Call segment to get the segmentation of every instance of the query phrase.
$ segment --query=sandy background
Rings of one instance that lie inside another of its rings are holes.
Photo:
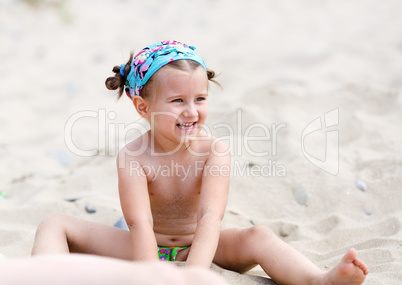
[[[402,139],[400,123],[402,119],[402,2],[397,0],[318,1],[314,0],[284,1],[247,1],[247,5],[228,0],[202,1],[55,1],[34,1],[0,0],[0,193],[0,253],[8,258],[29,256],[36,228],[42,219],[51,214],[63,213],[112,225],[121,217],[115,167],[115,154],[122,145],[139,134],[135,129],[142,124],[127,97],[117,102],[114,93],[104,88],[104,80],[111,75],[112,67],[126,61],[131,50],[139,51],[143,47],[158,40],[175,39],[195,46],[207,65],[218,73],[223,89],[212,86],[208,124],[213,134],[223,138],[231,133],[219,123],[231,124],[234,140],[226,140],[233,148],[233,160],[240,171],[233,172],[229,202],[224,222],[225,227],[241,227],[259,224],[268,226],[287,242],[307,256],[323,270],[333,267],[350,246],[354,246],[371,271],[365,284],[400,284],[402,279],[402,156],[401,151]],[[262,280],[221,271],[232,284],[269,284]],[[301,139],[304,132],[316,118],[322,118],[322,127]],[[265,137],[267,129],[273,135],[273,124],[282,126],[275,139]],[[306,158],[328,159],[319,168]],[[367,187],[364,192],[356,187],[356,181],[363,181]],[[97,213],[90,214],[84,209],[88,205],[95,207]],[[243,138],[261,136],[258,140],[245,143]],[[249,151],[270,153],[258,157]],[[257,267],[252,273],[264,275]]]

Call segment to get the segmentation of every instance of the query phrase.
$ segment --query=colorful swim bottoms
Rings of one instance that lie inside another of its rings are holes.
[[[170,247],[158,246],[158,255],[160,260],[171,261],[175,261],[177,255],[180,251],[189,247],[190,246],[178,247],[180,246],[174,247]]]

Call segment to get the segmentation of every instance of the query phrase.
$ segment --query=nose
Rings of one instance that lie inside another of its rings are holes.
[[[184,111],[183,112],[183,116],[187,118],[193,118],[198,117],[198,112],[194,103],[191,102],[191,103],[186,104],[186,107]]]

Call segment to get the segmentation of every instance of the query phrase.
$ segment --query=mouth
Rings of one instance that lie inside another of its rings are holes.
[[[189,123],[185,123],[177,124],[177,127],[181,130],[182,130],[186,131],[195,129],[196,125],[196,122],[193,122]]]

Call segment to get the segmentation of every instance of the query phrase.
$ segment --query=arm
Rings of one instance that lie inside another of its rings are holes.
[[[201,266],[209,268],[213,260],[218,244],[221,228],[221,224],[225,211],[227,203],[230,177],[230,154],[221,155],[227,150],[227,146],[222,142],[216,144],[217,152],[211,154],[204,167],[201,190],[199,207],[197,215],[198,220],[193,242],[190,251],[187,261],[187,265]]]
[[[124,147],[119,153],[117,159],[117,163],[119,186],[119,193],[122,210],[126,221],[130,231],[132,259],[136,261],[145,260],[158,260],[156,239],[153,230],[153,222],[148,191],[146,176],[139,162],[126,155]]]

